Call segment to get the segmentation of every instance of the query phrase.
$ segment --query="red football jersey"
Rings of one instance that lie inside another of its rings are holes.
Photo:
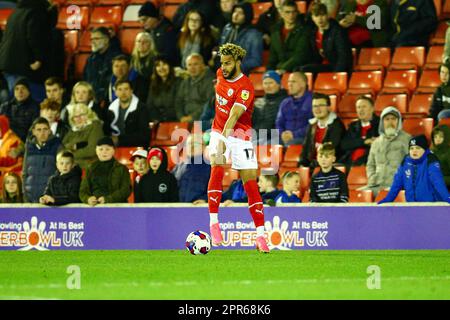
[[[252,114],[254,106],[254,87],[248,77],[242,74],[233,80],[228,80],[224,78],[220,67],[217,72],[217,81],[215,90],[216,94],[215,107],[215,117],[212,126],[212,130],[217,132],[222,133],[225,124],[229,117],[230,112],[234,104],[240,105],[245,108],[245,111],[238,120],[234,128],[234,132],[231,136],[242,139],[247,140],[251,139],[252,119]]]

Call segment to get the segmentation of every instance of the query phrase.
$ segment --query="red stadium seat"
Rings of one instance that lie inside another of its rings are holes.
[[[122,6],[101,6],[99,7],[95,7],[91,14],[89,28],[97,27],[101,26],[106,27],[113,27],[117,30],[122,21]]]
[[[65,30],[66,29],[85,29],[89,22],[89,7],[85,6],[81,7],[73,7],[67,6],[60,9],[58,16],[57,28]]]
[[[355,94],[347,93],[346,95],[342,96],[337,108],[337,113],[338,113],[340,117],[352,117],[350,118],[356,117],[356,106],[355,106],[357,98],[361,95],[357,93]],[[370,97],[372,95],[366,95]]]
[[[444,0],[434,0],[434,4],[435,6],[436,12],[438,19],[440,19],[442,12],[442,1]]]
[[[1,9],[0,12],[0,29],[3,30],[5,29],[7,22],[7,21],[9,17],[12,13],[14,10],[15,9],[11,9],[7,8],[8,9]]]
[[[448,0],[444,1],[444,4],[442,10],[442,18],[446,19],[450,18],[450,1],[446,1]]]
[[[338,72],[334,73],[320,73],[318,74],[314,83],[314,91],[319,91],[323,93],[331,94],[340,95],[344,94],[347,89],[347,82],[348,80],[346,72]]]
[[[254,87],[255,92],[255,96],[257,96],[259,97],[264,95],[263,84],[262,85],[263,79],[263,73],[250,73],[249,78],[252,83]]]
[[[305,14],[307,11],[307,2],[305,1],[296,1],[297,7],[299,12]]]
[[[168,170],[171,171],[179,162],[182,157],[182,154],[181,154],[179,149],[178,146],[161,146],[162,149],[164,149],[167,155],[168,161]]]
[[[425,47],[421,47],[400,47],[396,48],[393,56],[392,61],[389,67],[390,70],[405,70],[414,69],[416,70],[424,65],[425,59]]]
[[[86,31],[82,32],[80,37],[78,51],[81,52],[90,52],[92,51],[91,42],[91,32],[88,30],[84,30]]]
[[[267,168],[269,167],[274,168],[279,167],[282,161],[283,153],[283,145],[258,145],[256,150],[257,154],[258,163],[260,168]]]
[[[257,23],[259,16],[265,12],[272,6],[272,2],[264,2],[260,3],[256,2],[257,3],[252,3],[253,10],[254,14],[252,23],[255,24]]]
[[[415,114],[424,117],[428,115],[432,100],[433,94],[429,93],[426,93],[422,94],[415,94],[413,95],[411,100],[409,106],[408,114]]]
[[[382,110],[389,106],[393,106],[397,108],[402,114],[407,112],[408,98],[409,97],[405,94],[379,94],[375,102],[375,112],[380,113],[382,112]]]
[[[387,190],[380,190],[375,199],[375,202],[378,202],[385,198],[387,196],[388,192]],[[394,201],[395,202],[406,202],[405,193],[405,191],[403,190],[401,190]]]
[[[85,65],[87,60],[90,55],[90,53],[79,53],[75,55],[74,64],[75,68],[74,71],[74,75],[75,79],[79,80],[83,79],[83,74]]]
[[[291,145],[287,147],[282,164],[283,167],[297,167],[299,162],[303,146],[301,145]]]
[[[361,68],[365,66],[375,66],[384,68],[388,67],[391,61],[391,48],[362,48],[359,55],[357,63],[356,69]]]
[[[174,4],[176,5],[165,5],[162,10],[165,17],[166,17],[170,20],[172,20],[179,6],[180,5]]]
[[[117,161],[126,166],[130,168],[133,168],[133,164],[130,160],[130,158],[133,153],[136,149],[139,149],[136,147],[116,147],[114,156]]]
[[[189,123],[185,122],[161,122],[158,127],[155,140],[151,143],[154,145],[163,146],[175,145],[184,140],[189,134]]]
[[[68,54],[72,54],[76,52],[78,48],[79,34],[78,30],[66,30],[68,31],[64,31],[64,42],[65,52]]]
[[[429,141],[431,141],[431,134],[433,127],[433,119],[431,118],[424,118],[420,119],[412,118],[408,118],[403,120],[403,130],[408,133],[414,136],[418,135],[423,134],[426,136]]]
[[[425,63],[424,69],[438,69],[440,64],[442,63],[442,59],[444,48],[444,46],[431,46],[429,49],[426,60],[426,65]]]
[[[123,29],[119,30],[118,36],[121,44],[122,50],[123,52],[127,54],[131,54],[134,47],[136,35],[141,32],[142,32],[142,29],[132,28],[126,28],[128,29]]]
[[[438,26],[435,32],[430,41],[430,44],[434,46],[435,45],[444,45],[445,43],[445,36],[448,25],[446,21],[441,21],[438,25]]]
[[[223,188],[223,190],[225,190],[230,186],[233,181],[239,179],[239,173],[237,170],[229,168],[225,168],[224,172],[224,176],[222,184]]]
[[[440,79],[439,73],[438,70],[424,70],[421,75],[418,87],[416,91],[416,92],[420,92],[433,93],[435,92],[437,87],[438,87],[443,83]]]
[[[388,71],[385,79],[384,84],[382,91],[384,93],[406,93],[410,94],[416,89],[417,85],[417,70],[391,70],[393,71]]]
[[[128,5],[124,11],[123,17],[122,20],[122,27],[127,28],[142,28],[142,26],[138,19],[138,12],[142,5],[140,4],[134,5],[136,4],[131,4],[133,5]]]
[[[352,203],[369,203],[373,202],[373,192],[370,190],[360,190],[362,191],[354,190],[349,190],[349,202]]]
[[[98,6],[102,5],[103,6],[122,6],[122,7],[128,3],[130,1],[128,0],[99,0]]]
[[[351,77],[349,84],[349,88],[348,93],[353,93],[366,94],[368,93],[372,95],[379,92],[382,87],[382,71],[365,71],[363,72],[354,72]]]
[[[366,185],[368,180],[367,178],[366,167],[364,166],[352,166],[350,170],[347,178],[348,186],[350,190],[353,190]]]
[[[310,182],[311,180],[310,175],[310,171],[309,167],[301,167],[297,169],[300,175],[300,184],[302,192],[304,192],[310,188]]]
[[[66,5],[70,5],[85,6],[94,6],[100,0],[67,0],[66,3]]]

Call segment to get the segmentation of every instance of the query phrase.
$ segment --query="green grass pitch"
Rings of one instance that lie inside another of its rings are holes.
[[[262,254],[252,250],[224,250],[214,249],[206,256],[193,256],[184,250],[148,251],[62,251],[36,252],[0,252],[0,299],[214,299],[450,299],[450,250],[410,251],[274,251],[269,254]],[[367,271],[370,265],[379,266],[381,275],[380,289],[368,289],[366,280],[373,275]],[[80,271],[80,289],[67,289],[67,279],[71,283],[75,274],[66,272],[71,265],[78,266]]]

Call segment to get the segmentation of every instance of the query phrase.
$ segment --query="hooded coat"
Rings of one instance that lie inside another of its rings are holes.
[[[381,114],[379,126],[379,136],[372,144],[369,154],[366,169],[368,181],[368,186],[372,188],[380,188],[385,189],[391,186],[396,171],[403,159],[408,153],[409,148],[408,146],[411,136],[402,130],[402,122],[401,113],[394,107],[386,107]],[[383,118],[390,113],[395,113],[399,120],[395,135],[389,138],[385,134],[385,130],[383,122]]]
[[[168,165],[168,160],[167,155],[164,149],[158,148],[162,152],[163,156],[161,164],[156,172],[155,172],[150,168],[147,174],[143,175],[140,179],[139,183],[135,183],[134,196],[135,203],[153,203],[178,202],[178,188],[177,181],[172,173],[167,171]]]
[[[3,115],[0,115],[0,128],[1,134],[0,141],[1,139],[0,148],[0,172],[3,174],[10,171],[21,170],[23,157],[18,157],[14,158],[9,155],[9,152],[14,149],[23,147],[23,143],[19,137],[10,129],[9,125],[9,121],[7,117]]]
[[[450,188],[450,128],[445,125],[439,125],[433,129],[432,134],[432,141],[434,141],[434,136],[438,130],[444,133],[444,139],[443,143],[437,146],[433,146],[431,149],[432,151],[440,161],[441,169],[447,188]]]
[[[406,202],[438,202],[442,201],[450,203],[450,195],[446,187],[440,167],[439,159],[428,149],[427,149],[420,159],[412,159],[408,154],[404,159],[401,165],[398,169],[394,177],[392,185],[388,193],[384,199],[379,202],[379,204],[389,202],[393,202],[397,196],[401,189],[405,189]]]
[[[436,124],[438,121],[438,115],[441,111],[446,109],[450,109],[450,84],[448,80],[447,82],[443,83],[438,87],[433,95],[428,117],[433,118]],[[450,72],[450,61],[444,64]],[[440,67],[439,70],[440,73]]]
[[[82,172],[79,166],[77,164],[71,171],[66,174],[62,175],[57,170],[54,175],[49,178],[46,188],[43,195],[48,195],[54,198],[56,202],[52,205],[64,205],[74,203],[80,203],[79,192],[81,182],[81,178]]]

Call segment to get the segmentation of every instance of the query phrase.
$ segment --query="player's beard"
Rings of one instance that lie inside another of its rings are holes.
[[[231,72],[226,76],[224,74],[224,78],[228,80],[233,79],[237,71],[236,65],[235,65]]]

